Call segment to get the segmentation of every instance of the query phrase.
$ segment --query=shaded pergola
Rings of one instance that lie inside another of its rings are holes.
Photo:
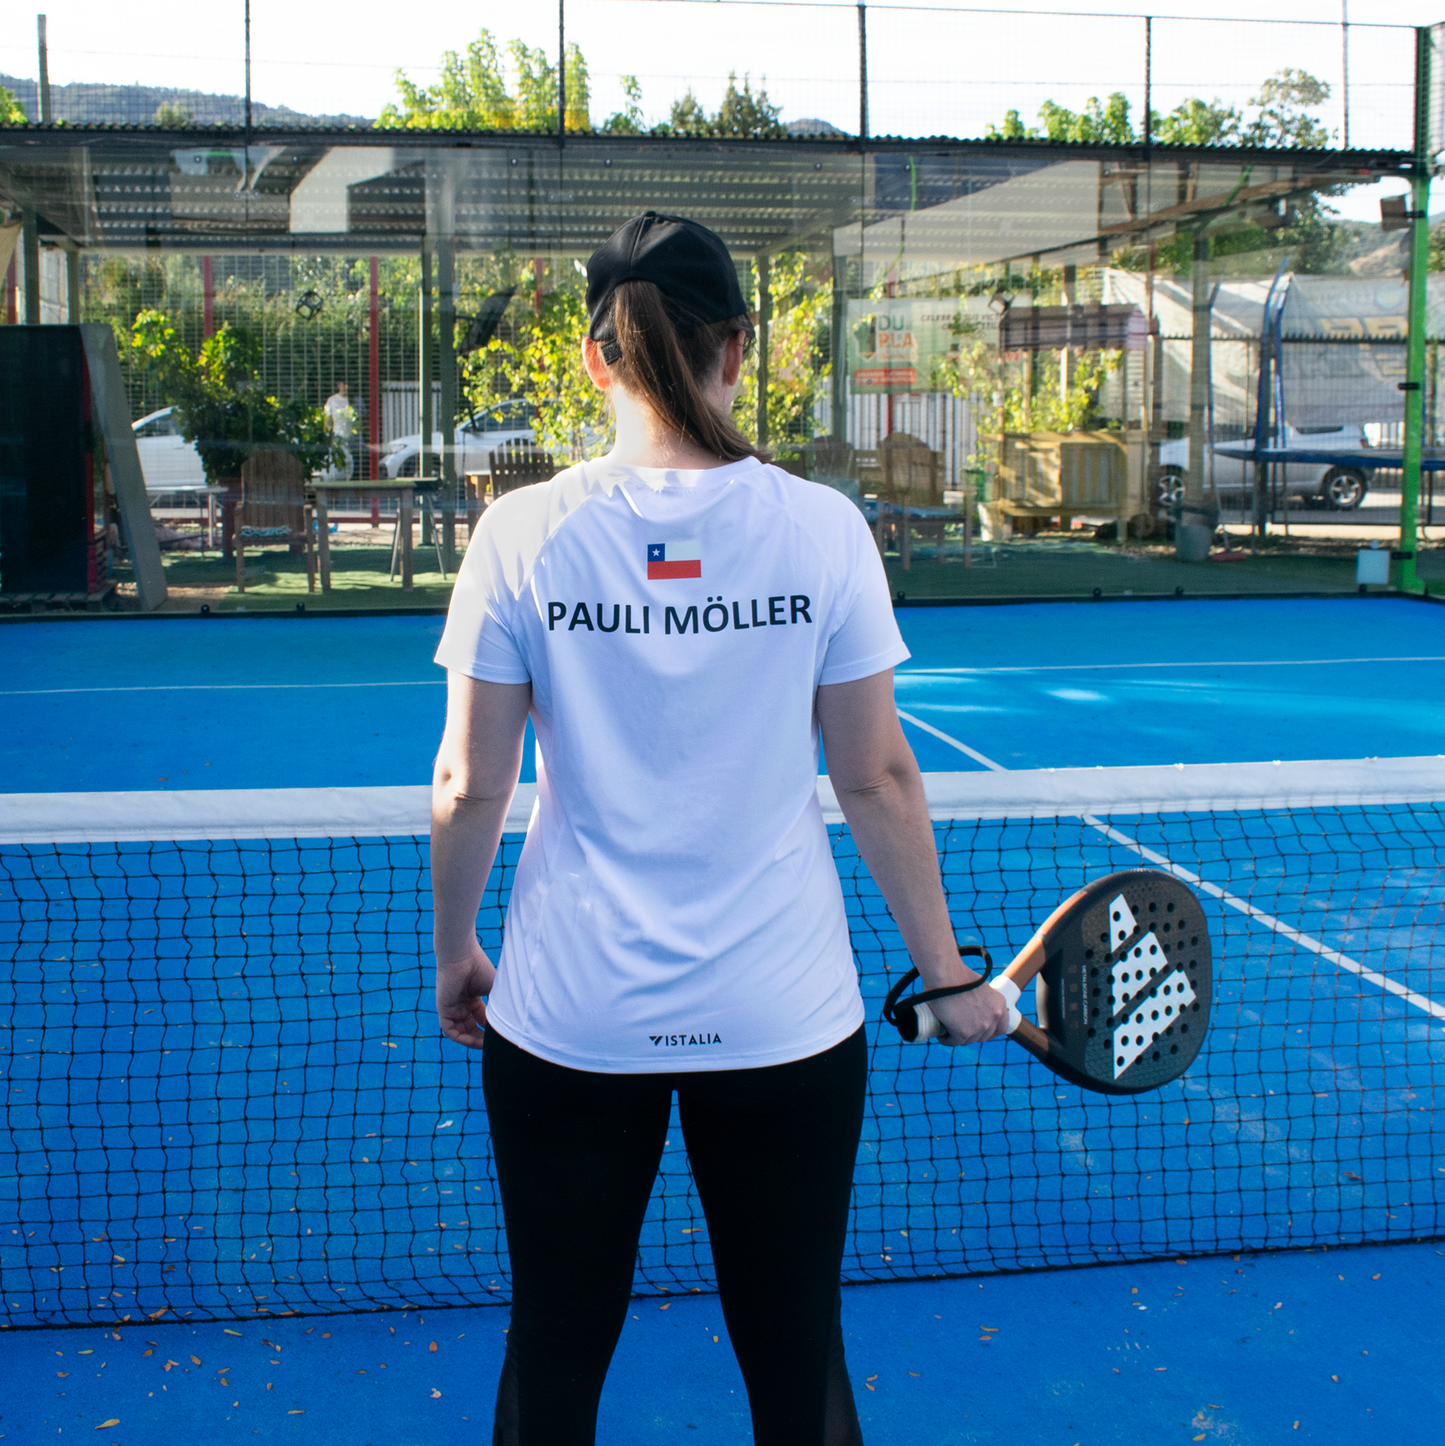
[[[807,137],[765,141],[673,137],[399,130],[263,130],[41,125],[0,129],[0,201],[20,225],[27,264],[26,319],[39,320],[38,255],[43,246],[64,250],[77,280],[80,254],[269,254],[421,257],[421,374],[441,376],[440,415],[432,418],[430,387],[421,387],[422,437],[451,436],[460,398],[453,339],[458,255],[506,253],[583,259],[620,223],[646,209],[689,215],[718,231],[738,259],[756,263],[762,340],[770,322],[769,259],[784,251],[807,251],[831,260],[835,348],[843,345],[843,307],[901,264],[915,273],[991,265],[1028,267],[1093,264],[1126,247],[1284,223],[1292,199],[1419,172],[1414,152],[1079,145],[1033,140]],[[759,440],[766,441],[767,346],[759,347]],[[834,364],[834,426],[843,415],[844,367]],[[433,305],[439,314],[440,357],[430,357]],[[451,448],[443,447],[442,477],[454,482]],[[376,389],[376,326],[372,326],[372,382]],[[1196,240],[1196,271],[1209,246]]]

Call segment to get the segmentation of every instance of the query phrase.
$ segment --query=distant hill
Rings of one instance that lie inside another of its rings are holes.
[[[243,96],[205,93],[168,87],[75,82],[50,86],[53,118],[79,124],[150,124],[162,105],[180,112],[199,125],[221,124],[238,126],[244,124],[245,108]],[[252,120],[256,126],[371,126],[372,118],[345,114],[306,114],[284,106],[272,106],[252,100]],[[35,80],[0,74],[0,85],[13,92],[32,121],[39,121],[38,84]]]

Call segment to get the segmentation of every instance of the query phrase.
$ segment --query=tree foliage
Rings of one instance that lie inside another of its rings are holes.
[[[1029,364],[1014,356],[1001,355],[994,340],[984,338],[981,322],[961,314],[951,327],[958,340],[957,349],[937,364],[933,385],[972,399],[978,437],[986,444],[1000,433],[1033,430],[1068,432],[1103,426],[1098,399],[1103,382],[1122,364],[1123,354],[1120,350],[1069,351],[1067,385],[1061,386],[1060,357],[1046,353],[1034,353]],[[1028,273],[980,282],[959,277],[954,288],[959,296],[999,296],[1029,295],[1035,304],[1051,304],[1062,297],[1063,270],[1034,267]]]
[[[183,438],[195,444],[207,476],[214,483],[239,474],[242,464],[258,447],[280,444],[292,451],[308,472],[344,459],[344,447],[329,438],[323,410],[294,398],[282,403],[259,385],[261,349],[258,339],[247,330],[224,323],[193,353],[180,339],[166,314],[148,308],[135,317],[130,342],[132,353],[160,376],[164,394],[173,406]]]
[[[515,397],[527,397],[537,408],[536,430],[539,442],[559,459],[580,460],[604,451],[610,443],[612,423],[604,395],[590,381],[581,364],[581,344],[589,326],[585,304],[585,276],[569,261],[543,263],[539,272],[529,260],[504,255],[487,264],[481,284],[498,289],[526,282],[532,305],[523,305],[520,296],[509,314],[509,322],[484,347],[461,358],[462,385],[470,411],[479,411],[493,403]]]
[[[539,276],[528,261],[502,256],[488,263],[482,286],[495,287],[522,283],[535,289],[530,306],[515,302],[508,325],[484,347],[460,360],[468,407],[475,412],[510,397],[528,397],[537,407],[538,440],[560,459],[578,460],[604,452],[611,444],[613,421],[607,400],[586,374],[581,361],[581,343],[587,332],[584,274],[572,262],[546,262]],[[790,252],[772,258],[770,280],[773,310],[770,332],[768,405],[770,436],[776,446],[811,436],[813,396],[832,371],[827,327],[832,297],[826,275],[813,274],[819,258]],[[744,433],[756,435],[757,412],[756,353],[750,352],[733,412]],[[756,305],[756,273],[753,269],[751,305]]]
[[[195,116],[191,111],[170,100],[160,103],[151,117],[151,125],[180,129],[192,127],[195,123]]]
[[[769,326],[768,410],[769,446],[786,453],[791,445],[813,436],[813,401],[819,387],[825,387],[833,370],[830,341],[831,291],[826,271],[820,275],[810,271],[819,261],[803,252],[783,252],[771,258],[769,284],[772,313]],[[757,435],[757,349],[750,350],[732,415],[745,435]],[[749,296],[750,305],[757,306],[757,270],[753,265]]]
[[[21,125],[28,124],[28,117],[23,107],[12,92],[0,85],[0,125]]]
[[[444,51],[437,82],[420,86],[399,69],[394,76],[399,100],[386,106],[377,121],[377,127],[552,132],[557,130],[557,73],[546,51],[515,39],[503,45],[484,27],[464,52]],[[668,121],[649,127],[645,123],[640,82],[634,74],[621,77],[626,106],[606,119],[598,129],[608,133],[776,139],[787,134],[779,119],[780,108],[771,102],[764,87],[754,92],[746,75],[740,88],[733,72],[718,110],[710,114],[691,90],[672,105]],[[592,131],[590,77],[583,52],[574,42],[566,47],[566,130],[574,132]]]
[[[681,100],[674,102],[667,125],[654,128],[653,133],[686,136],[729,137],[753,139],[777,139],[787,134],[780,121],[780,107],[773,104],[762,87],[755,95],[751,90],[750,77],[745,75],[741,90],[737,87],[736,72],[731,72],[721,106],[710,116],[690,88]]]
[[[1167,113],[1150,111],[1150,138],[1160,144],[1195,145],[1238,145],[1257,148],[1319,148],[1329,145],[1332,133],[1309,112],[1329,98],[1330,86],[1304,70],[1285,67],[1266,80],[1248,104],[1251,115],[1218,99],[1189,98]],[[1118,91],[1103,101],[1091,96],[1078,113],[1047,99],[1039,109],[1040,126],[1026,127],[1015,109],[1007,112],[1001,126],[988,125],[986,135],[996,139],[1045,139],[1061,142],[1104,144],[1136,144],[1142,139],[1131,122],[1129,101]]]
[[[400,102],[386,105],[377,121],[377,127],[551,132],[557,129],[558,86],[556,68],[545,51],[514,39],[502,48],[485,27],[463,53],[444,51],[439,80],[431,86],[420,86],[399,69],[394,76]],[[573,131],[590,130],[590,80],[583,52],[574,42],[566,48],[566,129]]]

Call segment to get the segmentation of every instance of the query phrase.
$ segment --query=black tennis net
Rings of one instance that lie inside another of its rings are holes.
[[[439,1038],[430,1002],[430,903],[423,789],[31,799],[0,812],[0,1058],[7,1107],[0,1133],[0,1321],[16,1326],[181,1316],[196,1319],[506,1301],[507,1258],[476,1059]],[[1430,1237],[1441,1232],[1445,1142],[1435,1109],[1445,1077],[1445,979],[1436,939],[1445,905],[1441,858],[1445,765],[1438,759],[1377,763],[928,777],[948,895],[958,928],[1007,958],[1060,899],[1090,877],[1142,863],[1173,866],[1201,892],[1215,945],[1214,1022],[1201,1055],[1184,1078],[1153,1094],[1105,1099],[1067,1085],[1009,1042],[956,1050],[903,1043],[878,1018],[882,996],[908,963],[886,910],[823,786],[869,1017],[873,1078],[844,1269],[847,1281],[916,1278],[1221,1251]],[[674,1121],[639,1251],[639,1293],[713,1289],[707,1234]],[[479,920],[484,945],[496,949],[521,837],[508,833]]]

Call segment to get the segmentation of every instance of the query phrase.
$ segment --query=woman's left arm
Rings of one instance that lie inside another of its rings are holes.
[[[519,775],[525,727],[531,700],[531,683],[503,684],[475,680],[449,671],[446,727],[434,769],[431,832],[431,870],[434,906],[434,947],[437,961],[436,1000],[441,1029],[448,1038],[470,1047],[481,1047],[486,1015],[483,1000],[492,987],[496,970],[476,939],[476,917]]]

